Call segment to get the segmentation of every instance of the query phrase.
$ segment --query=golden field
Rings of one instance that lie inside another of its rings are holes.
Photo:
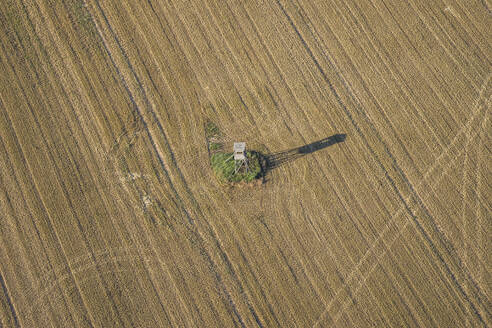
[[[205,1],[164,0],[0,0],[0,327],[479,327],[492,325],[491,286],[492,176],[491,172],[492,6],[488,0],[327,0],[255,0]],[[228,149],[233,141],[246,141],[248,148],[283,157],[282,163],[269,171],[262,186],[225,188],[216,180],[210,166],[204,126],[208,119],[219,125]],[[296,157],[302,147],[338,134],[346,135],[344,140]]]

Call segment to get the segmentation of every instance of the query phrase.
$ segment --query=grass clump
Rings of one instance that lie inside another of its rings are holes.
[[[219,150],[223,148],[223,145],[221,143],[211,142],[210,143],[210,150],[215,151],[215,150]]]
[[[209,121],[206,124],[205,131],[206,129],[206,136],[207,138],[214,137],[219,137],[220,135],[220,131],[218,127],[213,122]]]
[[[233,153],[218,153],[212,154],[211,159],[211,163],[213,170],[221,182],[239,182],[243,181],[247,183],[252,181],[260,176],[261,170],[260,159],[258,153],[249,151],[245,153],[247,154],[249,170],[246,173],[246,169],[244,166],[234,175],[234,161],[231,157]]]
[[[205,132],[208,144],[209,150],[210,151],[214,153],[218,151],[223,149],[223,144],[221,141],[221,133],[218,127],[213,122],[209,121],[208,121],[205,126]]]

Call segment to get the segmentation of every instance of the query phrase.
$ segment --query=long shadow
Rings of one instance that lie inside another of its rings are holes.
[[[309,144],[296,148],[285,151],[264,155],[266,163],[265,171],[269,171],[287,163],[291,162],[302,157],[341,142],[344,142],[346,138],[346,134],[336,134],[331,136]]]

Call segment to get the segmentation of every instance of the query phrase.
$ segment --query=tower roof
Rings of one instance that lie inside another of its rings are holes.
[[[246,143],[244,142],[235,142],[233,148],[234,152],[243,152],[245,151]]]

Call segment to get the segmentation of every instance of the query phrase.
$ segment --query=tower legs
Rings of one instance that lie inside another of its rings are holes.
[[[235,163],[235,167],[234,174],[238,174],[237,173],[243,164],[244,164],[246,168],[246,172],[248,172],[249,168],[248,166],[247,159],[243,159],[245,160],[236,160]]]

